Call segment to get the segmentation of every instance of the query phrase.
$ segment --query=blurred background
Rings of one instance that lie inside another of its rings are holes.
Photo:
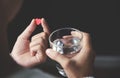
[[[94,48],[96,52],[95,69],[95,74],[96,78],[111,78],[120,77],[120,49],[119,47],[120,43],[120,39],[119,35],[120,31],[118,27],[120,26],[119,19],[120,16],[117,10],[116,1],[114,0],[98,0],[100,1],[92,0],[47,0],[24,0],[24,2],[19,12],[13,20],[9,24],[8,32],[9,46],[10,52],[18,36],[27,26],[33,18],[40,18],[44,17],[48,23],[52,31],[59,28],[64,27],[73,27],[78,29],[82,31],[90,33],[92,38]],[[54,65],[54,62],[49,59],[48,60],[45,64],[34,67],[48,72],[49,73],[59,76],[59,74],[55,71],[57,71]],[[42,27],[38,27],[34,33],[33,34],[33,35],[42,31]]]

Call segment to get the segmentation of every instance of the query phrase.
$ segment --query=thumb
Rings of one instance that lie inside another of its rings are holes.
[[[41,24],[44,32],[46,32],[49,36],[50,34],[50,29],[45,19],[43,17],[41,20]]]
[[[47,56],[51,58],[53,60],[57,62],[62,65],[63,68],[69,60],[68,58],[61,54],[51,49],[47,49],[46,52]]]
[[[20,37],[25,39],[29,39],[29,38],[35,29],[37,27],[35,23],[35,19],[34,18],[25,30],[24,30],[20,36]]]

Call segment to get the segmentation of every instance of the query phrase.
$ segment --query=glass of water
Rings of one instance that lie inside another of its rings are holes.
[[[69,57],[74,53],[76,53],[80,51],[82,47],[81,46],[80,41],[81,43],[82,37],[83,37],[81,32],[77,29],[73,28],[62,28],[58,29],[52,32],[49,37],[49,41],[50,45],[54,51],[59,52],[59,53],[67,56],[68,57]],[[67,77],[65,73],[63,68],[62,68],[60,64],[56,63],[56,67],[58,70],[58,71],[62,76]],[[79,38],[71,34],[72,31],[80,32],[80,37]]]

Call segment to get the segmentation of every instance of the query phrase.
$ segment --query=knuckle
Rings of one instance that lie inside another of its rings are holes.
[[[39,38],[40,34],[39,32],[38,34],[37,34],[33,36],[32,37],[31,39],[33,40],[37,38]]]
[[[42,50],[43,48],[40,44],[38,47],[38,50]]]
[[[38,63],[39,62],[44,62],[46,60],[46,56],[43,54],[45,53],[39,52],[37,56]]]
[[[42,35],[45,39],[47,37],[47,33],[43,32]]]
[[[44,36],[47,34],[44,32],[41,34]]]
[[[36,35],[34,36],[32,36],[31,40],[33,41],[36,37]]]
[[[40,39],[39,37],[39,42],[40,42],[44,43],[44,39],[41,37]]]

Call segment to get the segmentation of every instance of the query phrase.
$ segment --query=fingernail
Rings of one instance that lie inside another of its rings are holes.
[[[71,33],[75,33],[75,31],[71,31]]]
[[[40,19],[46,24],[46,22],[45,18]]]
[[[47,54],[50,54],[50,50],[48,48],[46,51]]]
[[[49,57],[53,57],[53,55],[50,49],[48,49],[47,48],[46,53]]]
[[[42,18],[42,20],[45,20],[45,18]]]

